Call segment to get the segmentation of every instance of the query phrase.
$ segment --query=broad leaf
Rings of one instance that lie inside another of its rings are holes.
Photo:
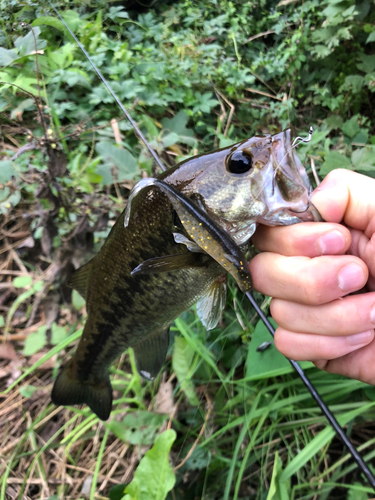
[[[128,150],[119,148],[108,142],[101,142],[96,145],[96,149],[102,158],[117,168],[117,171],[115,175],[117,181],[120,182],[126,180],[133,179],[139,172],[136,159],[131,154]],[[103,173],[97,169],[97,173],[104,178]]]
[[[325,160],[320,169],[320,175],[324,176],[334,169],[341,168],[350,169],[352,168],[350,160],[345,156],[336,151],[333,151],[326,154]]]
[[[16,51],[15,51],[11,49],[9,50],[2,47],[0,47],[0,67],[5,67],[10,65],[19,57]]]
[[[43,25],[51,26],[61,31],[65,31],[65,28],[63,22],[58,19],[54,17],[50,16],[41,16],[34,20],[32,24],[33,27]]]
[[[294,370],[289,362],[276,348],[274,344],[271,344],[266,350],[257,352],[257,348],[263,343],[272,340],[272,338],[266,327],[261,320],[259,320],[251,337],[251,341],[249,345],[248,353],[246,361],[246,379],[251,380],[256,380],[292,373]],[[313,367],[312,363],[307,362],[299,363],[303,369]],[[276,329],[277,325],[271,317],[270,321]]]
[[[0,184],[5,184],[11,180],[12,176],[17,177],[18,175],[14,168],[13,163],[12,161],[8,160],[3,160],[5,161],[0,161]]]
[[[146,411],[139,411],[128,414],[122,422],[114,421],[110,422],[109,427],[115,435],[123,441],[135,445],[148,445],[153,443],[156,435],[165,421],[169,417],[166,415],[153,413]]]
[[[25,356],[29,356],[35,353],[45,346],[47,341],[46,336],[46,327],[47,326],[43,325],[35,332],[29,334],[26,339],[23,353]]]
[[[122,500],[164,500],[169,492],[174,486],[176,480],[175,475],[169,461],[169,453],[173,443],[176,438],[176,432],[171,429],[164,432],[158,436],[153,447],[145,455],[140,462],[134,475],[133,481],[124,489],[126,494]]]

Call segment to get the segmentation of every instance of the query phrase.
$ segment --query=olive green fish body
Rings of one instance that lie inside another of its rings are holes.
[[[87,403],[101,419],[107,419],[111,411],[112,392],[108,374],[111,363],[128,347],[133,347],[138,370],[147,378],[154,378],[162,366],[168,347],[168,328],[172,321],[197,301],[197,313],[208,330],[216,325],[225,300],[225,276],[228,271],[234,276],[241,290],[246,291],[251,287],[251,276],[241,248],[246,245],[259,222],[270,225],[291,224],[311,220],[318,220],[319,216],[309,200],[311,188],[305,171],[291,146],[289,130],[275,136],[254,137],[213,153],[192,158],[161,174],[158,179],[146,179],[139,182],[130,195],[127,209],[122,213],[97,256],[75,273],[69,283],[86,298],[88,317],[76,353],[58,375],[52,393],[52,401],[62,405]]]
[[[67,405],[87,403],[102,420],[108,418],[112,402],[112,393],[108,375],[110,365],[128,346],[141,349],[153,351],[153,337],[157,338],[160,345],[155,345],[155,357],[159,348],[161,358],[154,370],[148,366],[143,370],[138,366],[144,376],[151,378],[159,371],[168,347],[168,330],[170,323],[207,292],[212,284],[225,273],[222,267],[203,253],[192,254],[185,245],[175,243],[173,232],[185,232],[167,198],[161,193],[155,192],[151,198],[147,196],[128,227],[124,228],[124,212],[118,219],[101,250],[81,271],[87,281],[86,296],[88,317],[76,352],[60,373],[56,381],[52,394],[52,400],[57,404]],[[131,276],[131,272],[142,262],[166,255],[186,259],[190,266],[167,272]],[[74,275],[70,283],[75,286]],[[76,273],[79,279],[80,270]]]

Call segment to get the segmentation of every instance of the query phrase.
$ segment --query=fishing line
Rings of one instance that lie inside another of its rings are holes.
[[[329,422],[352,456],[366,477],[370,485],[375,488],[375,478],[358,452],[351,442],[338,422],[323,401],[315,388],[296,361],[286,358],[295,370]],[[66,28],[93,67],[95,71],[115,100],[118,105],[134,128],[138,136],[143,142],[154,159],[164,172],[166,168],[161,161],[140,130],[136,123],[131,117],[107,82],[104,77],[91,58],[52,3],[48,0],[49,4]],[[274,338],[275,331],[266,316],[257,303],[251,292],[246,292],[246,296],[271,334]],[[291,148],[292,149],[302,143],[310,142],[313,130],[311,126],[308,138],[304,139],[298,136],[293,142]],[[280,164],[278,168],[282,168]]]
[[[162,163],[160,159],[156,153],[150,145],[144,136],[136,123],[132,118],[108,83],[83,46],[72,31],[56,9],[53,5],[50,0],[48,0],[51,7],[62,22],[68,31],[82,51],[94,69],[97,74],[104,84],[110,93],[133,127],[140,140],[144,143],[150,153],[160,168],[165,172],[166,168]]]

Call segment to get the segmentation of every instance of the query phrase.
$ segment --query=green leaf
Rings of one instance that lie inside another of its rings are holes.
[[[28,335],[25,342],[24,351],[23,351],[25,356],[29,356],[35,353],[41,349],[45,346],[47,341],[46,336],[46,325],[42,325],[37,331],[32,333]]]
[[[0,66],[5,67],[11,65],[15,60],[19,58],[18,54],[12,49],[9,50],[2,47],[0,47]]]
[[[361,483],[357,482],[350,486],[349,487],[349,492],[348,490],[347,500],[368,500],[368,493],[367,491]]]
[[[100,156],[108,162],[117,167],[117,181],[120,182],[126,180],[133,179],[139,172],[136,160],[127,149],[120,149],[112,144],[108,142],[100,142],[96,145],[96,149]],[[97,170],[98,175],[102,175],[102,173]]]
[[[43,289],[44,283],[43,281],[39,281],[35,282],[32,288],[35,292],[39,292]]]
[[[341,116],[336,114],[333,114],[329,116],[328,117],[325,121],[326,124],[329,129],[336,129],[341,128],[343,124],[343,120]]]
[[[39,388],[32,385],[27,385],[25,386],[21,386],[20,390],[20,394],[23,396],[21,397],[30,398],[38,389]]]
[[[85,303],[85,301],[83,297],[75,290],[73,290],[72,293],[72,303],[74,308],[78,311],[79,311],[84,307]]]
[[[165,421],[168,417],[167,415],[159,414],[146,411],[136,411],[138,412],[131,413],[127,415],[122,422],[112,421],[107,425],[117,437],[123,441],[135,445],[149,445],[153,443],[156,435]]]
[[[75,32],[80,25],[81,24],[81,20],[79,15],[76,11],[70,10],[68,10],[64,12],[62,17],[63,17],[65,21],[73,32]]]
[[[36,27],[26,35],[23,37],[18,37],[15,41],[14,45],[18,50],[18,57],[21,57],[33,54],[38,50],[45,48],[47,44],[46,40],[39,40],[40,31],[40,27]]]
[[[52,345],[56,345],[68,337],[68,332],[66,328],[58,325],[54,322],[52,325],[51,330],[51,343]]]
[[[45,25],[53,27],[63,32],[66,29],[63,23],[58,19],[54,17],[50,16],[41,16],[33,21],[32,24],[33,27],[43,25]]]
[[[0,328],[1,328],[3,327],[5,323],[4,318],[1,314],[0,317]]]
[[[183,142],[184,141],[180,141],[180,139],[179,135],[173,132],[163,136],[161,140],[162,143],[164,148],[167,148],[179,142]]]
[[[112,500],[122,500],[124,496],[124,492],[127,485],[126,483],[122,483],[124,484],[119,484],[112,487],[109,491],[109,499]]]
[[[9,160],[2,160],[4,161],[0,161],[0,184],[4,184],[8,182],[12,179],[12,176],[17,177],[18,175],[15,169],[14,170],[13,162]]]
[[[164,129],[176,134],[179,138],[178,142],[179,142],[193,146],[196,141],[194,138],[194,131],[186,127],[189,118],[188,114],[184,110],[180,110],[172,119],[164,118],[161,122]],[[165,142],[165,136],[162,141]]]
[[[365,43],[375,42],[375,31],[372,31],[369,35]]]
[[[339,90],[342,92],[343,91],[351,91],[355,94],[359,93],[362,88],[364,80],[363,76],[357,75],[350,75],[346,77],[344,82],[341,86]]]
[[[34,108],[35,104],[34,100],[30,98],[27,98],[18,103],[18,105],[12,109],[11,114],[11,118],[16,120],[18,116],[22,116],[22,115],[25,110],[29,110],[33,108]]]
[[[365,147],[364,148],[360,148],[353,151],[351,159],[354,169],[358,171],[375,171],[375,148]]]
[[[172,363],[173,369],[181,386],[181,390],[185,393],[190,403],[195,406],[199,406],[199,400],[194,390],[194,384],[191,377],[193,372],[192,367],[193,360],[195,353],[194,349],[188,344],[187,340],[180,336],[176,336],[174,342],[174,348],[172,358]]]
[[[338,168],[342,168],[351,169],[352,167],[350,160],[345,156],[336,151],[332,151],[325,155],[325,160],[320,169],[320,175],[324,176],[328,174],[329,172]]]
[[[360,130],[360,126],[358,122],[359,115],[358,114],[353,116],[350,120],[348,120],[343,124],[342,129],[343,133],[350,138],[354,137]]]
[[[366,73],[370,73],[374,71],[375,69],[375,55],[369,55],[361,54],[360,53],[359,58],[361,62],[357,64],[357,68],[362,71]]]
[[[313,54],[316,54],[317,57],[322,59],[328,56],[331,52],[329,48],[325,45],[318,44],[314,46],[312,50]]]
[[[169,461],[169,453],[172,445],[176,438],[176,432],[171,429],[164,432],[158,436],[153,447],[145,455],[140,462],[134,475],[133,481],[124,489],[126,494],[122,500],[164,500],[169,492],[174,486],[176,480],[175,475]]]
[[[282,462],[280,457],[277,451],[276,451],[274,460],[274,464],[271,482],[270,486],[266,500],[289,500],[290,484],[290,480],[288,479],[283,481],[279,478],[282,472]]]
[[[13,285],[17,288],[23,288],[28,287],[31,285],[32,281],[32,277],[28,275],[27,276],[23,276],[17,277],[13,280]]]
[[[144,125],[145,126],[150,137],[155,138],[159,136],[160,131],[156,125],[153,119],[146,115],[143,115],[142,120],[142,125]]]
[[[272,344],[264,351],[257,352],[257,348],[263,343],[272,340],[272,339],[266,327],[261,320],[259,320],[251,337],[245,367],[246,365],[246,380],[258,380],[294,372],[293,368],[287,360],[276,348],[274,344]],[[298,363],[305,369],[313,366],[310,362]],[[271,317],[270,321],[276,329],[277,325]]]

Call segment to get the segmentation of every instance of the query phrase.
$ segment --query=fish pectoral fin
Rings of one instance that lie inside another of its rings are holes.
[[[220,318],[221,313],[225,305],[227,292],[226,277],[225,279],[221,278],[213,283],[206,294],[197,302],[196,307],[197,313],[204,327],[208,330],[215,328]]]
[[[173,235],[175,242],[179,244],[183,244],[187,247],[190,252],[197,253],[207,253],[193,241],[187,238],[187,237],[180,233],[173,233]]]
[[[86,404],[103,422],[109,418],[112,407],[112,389],[108,373],[101,381],[94,384],[87,381],[81,381],[71,375],[72,359],[61,370],[54,384],[51,396],[52,402],[58,406],[75,405]]]
[[[86,300],[87,294],[88,280],[92,270],[93,264],[93,258],[90,261],[76,270],[66,281],[66,285],[74,289]]]
[[[152,381],[158,374],[164,364],[169,344],[169,326],[167,329],[160,332],[133,347],[137,369],[140,374],[145,378]]]
[[[154,274],[194,267],[200,267],[204,265],[201,258],[197,254],[189,253],[168,255],[146,260],[133,269],[130,276],[134,276],[140,274]]]
[[[125,215],[125,228],[128,224],[133,204],[136,202],[140,192],[147,190],[155,186],[159,188],[167,196],[178,216],[189,238],[195,242],[197,246],[215,260],[228,272],[233,276],[241,291],[245,293],[252,289],[252,280],[250,270],[244,254],[230,235],[211,217],[183,193],[174,186],[162,180],[153,178],[148,178],[140,180],[131,193],[129,197]]]

